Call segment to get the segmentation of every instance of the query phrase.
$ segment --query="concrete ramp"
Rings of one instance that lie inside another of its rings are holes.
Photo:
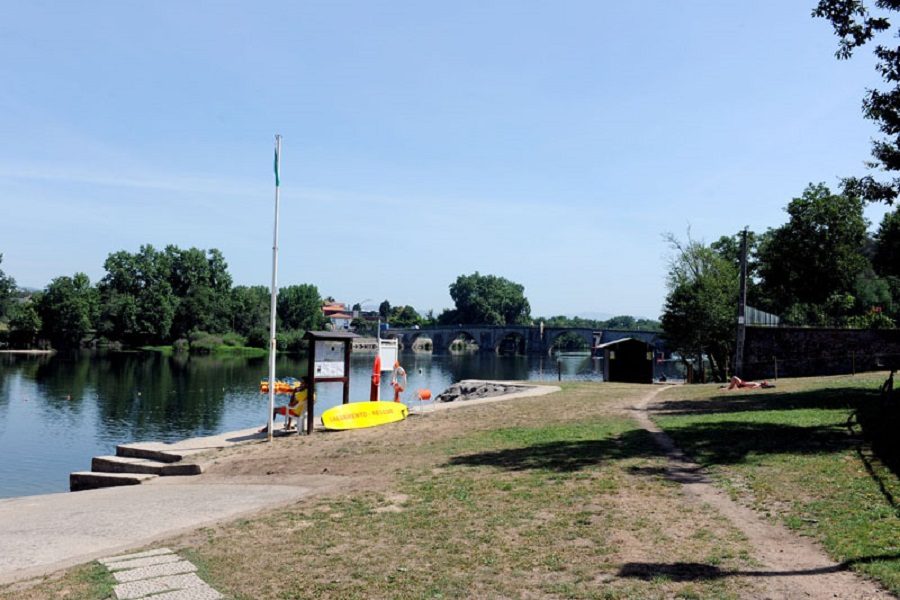
[[[316,491],[333,487],[344,478],[323,476],[306,477],[302,485],[261,485],[245,483],[204,483],[204,477],[159,478],[151,485],[140,485],[0,500],[0,584],[41,575],[98,558],[134,549],[172,535],[216,522],[230,520],[269,508],[292,503]]]

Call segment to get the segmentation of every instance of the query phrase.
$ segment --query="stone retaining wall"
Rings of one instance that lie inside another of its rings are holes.
[[[870,330],[773,327],[747,327],[744,354],[744,379],[770,379],[776,377],[790,377],[840,374],[887,369],[892,362],[896,364],[900,357],[900,330]]]

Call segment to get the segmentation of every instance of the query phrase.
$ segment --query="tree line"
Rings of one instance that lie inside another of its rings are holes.
[[[0,270],[0,343],[18,348],[49,347],[63,349],[85,345],[120,345],[128,347],[173,346],[178,350],[209,352],[221,346],[267,348],[270,304],[269,288],[262,286],[234,286],[225,258],[219,250],[185,249],[170,245],[161,250],[145,244],[137,252],[119,251],[110,254],[104,263],[105,274],[94,286],[84,273],[54,278],[41,292],[18,290],[14,279]],[[607,321],[563,317],[532,318],[524,286],[502,277],[477,273],[459,276],[448,288],[455,307],[435,315],[431,309],[423,315],[410,305],[393,305],[386,299],[379,305],[377,316],[394,327],[469,324],[507,325],[512,324],[583,327],[634,329],[658,329],[659,322],[622,315]],[[316,285],[300,284],[281,287],[277,296],[277,345],[280,350],[296,351],[304,348],[303,336],[307,331],[325,329],[328,321],[322,312],[323,300]],[[376,321],[357,304],[351,308],[358,316],[351,325],[362,335],[375,333]]]
[[[747,231],[748,258],[747,303],[752,307],[778,316],[782,325],[827,327],[874,328],[894,328],[900,316],[900,208],[886,214],[874,235],[868,232],[869,224],[863,213],[865,200],[845,193],[834,193],[824,184],[810,185],[787,205],[788,222],[761,233]],[[661,321],[671,348],[685,356],[708,356],[718,378],[725,379],[735,350],[737,305],[739,286],[741,232],[705,244],[688,236],[685,241],[668,234],[667,238],[673,252],[667,276],[668,291]]]
[[[110,254],[104,263],[105,275],[93,286],[85,273],[54,278],[41,292],[30,293],[16,288],[15,281],[0,270],[0,321],[5,323],[3,333],[9,345],[20,348],[47,345],[57,348],[74,348],[86,343],[114,343],[134,347],[166,345],[203,352],[219,345],[267,347],[270,303],[269,289],[264,286],[233,286],[226,261],[220,250],[184,249],[171,245],[160,251],[150,245],[144,245],[136,252],[120,251]],[[282,350],[298,347],[305,331],[325,328],[325,319],[321,309],[322,301],[317,287],[308,283],[281,287],[278,296],[278,345]]]

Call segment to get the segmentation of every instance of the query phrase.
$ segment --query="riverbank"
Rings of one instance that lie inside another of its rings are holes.
[[[313,475],[342,477],[340,486],[292,505],[235,522],[214,525],[159,542],[197,565],[205,581],[232,598],[553,597],[660,598],[781,598],[830,596],[838,589],[842,598],[888,598],[890,594],[847,572],[852,566],[900,564],[888,538],[874,537],[864,556],[878,556],[876,563],[837,552],[830,561],[814,543],[802,542],[809,560],[802,564],[775,557],[746,534],[726,509],[735,499],[752,507],[756,496],[740,485],[729,484],[723,492],[707,481],[716,505],[689,490],[704,477],[704,466],[685,467],[655,443],[657,436],[638,423],[633,407],[650,402],[647,414],[655,418],[720,419],[726,426],[737,416],[719,417],[729,405],[758,424],[772,421],[769,433],[708,437],[717,431],[697,424],[663,423],[676,440],[694,443],[703,453],[718,449],[703,465],[726,470],[744,463],[750,468],[780,430],[773,409],[799,421],[778,440],[778,450],[766,464],[765,491],[785,490],[813,505],[854,489],[866,502],[846,503],[832,516],[852,524],[872,504],[886,501],[850,446],[821,445],[824,432],[812,416],[847,420],[840,399],[852,390],[875,388],[883,376],[778,381],[778,389],[721,393],[716,386],[655,387],[605,383],[563,383],[561,393],[506,402],[495,398],[440,404],[461,410],[439,410],[389,426],[357,431],[280,438],[274,443],[233,448],[223,453],[200,479],[209,487],[236,481],[259,485],[293,485]],[[91,590],[104,575],[94,564],[32,586],[0,589],[0,598],[94,597]],[[793,506],[778,495],[763,507],[776,527],[792,540],[799,538],[775,522],[791,523]],[[804,479],[800,460],[808,455],[826,465],[832,485]],[[840,522],[810,535],[845,535]],[[875,467],[883,482],[896,492],[896,477]],[[728,453],[740,441],[741,455]],[[815,456],[805,446],[819,443]],[[768,520],[752,510],[751,519]]]

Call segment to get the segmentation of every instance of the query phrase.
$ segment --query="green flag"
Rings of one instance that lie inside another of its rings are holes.
[[[278,146],[276,142],[274,158],[274,165],[275,181],[276,187],[280,187],[280,167]]]

